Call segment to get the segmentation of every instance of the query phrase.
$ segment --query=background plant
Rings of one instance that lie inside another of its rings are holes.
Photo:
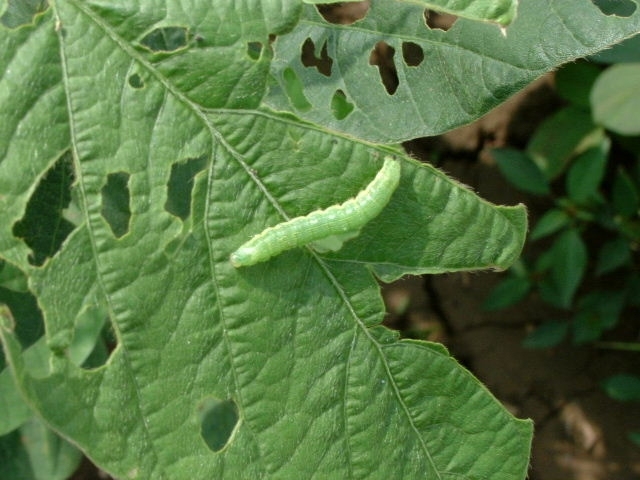
[[[65,478],[80,458],[77,446],[102,468],[118,478],[389,478],[448,477],[521,478],[525,476],[532,425],[515,419],[438,344],[398,339],[396,333],[378,325],[385,314],[374,275],[386,282],[402,275],[508,266],[519,254],[527,227],[522,207],[493,207],[438,171],[404,158],[402,183],[386,210],[340,251],[326,256],[300,248],[241,272],[230,265],[228,255],[253,234],[278,221],[347,199],[369,182],[385,153],[400,153],[391,143],[441,132],[473,120],[540,75],[565,62],[595,52],[640,30],[640,13],[611,14],[599,1],[525,2],[505,36],[496,25],[477,22],[477,13],[463,6],[458,22],[447,32],[425,27],[422,4],[376,1],[356,27],[329,24],[314,7],[291,1],[270,1],[255,5],[233,2],[124,2],[61,0],[2,3],[0,103],[0,239],[2,302],[0,333],[8,367],[1,374],[4,401],[1,474],[13,478]],[[397,83],[383,84],[383,66],[373,53],[381,42],[392,51]],[[329,58],[329,72],[304,62],[300,54],[306,44],[317,58]],[[482,2],[512,9],[517,2]]]
[[[545,302],[566,312],[557,318],[545,318],[524,341],[524,347],[545,348],[557,346],[569,337],[573,345],[594,344],[603,348],[637,351],[637,344],[626,341],[600,341],[605,334],[619,325],[625,311],[640,305],[640,277],[638,269],[638,248],[640,240],[640,118],[637,113],[640,106],[640,37],[635,37],[607,51],[564,67],[555,76],[556,91],[567,104],[543,122],[529,142],[525,150],[499,149],[494,151],[498,166],[507,180],[521,190],[548,200],[550,205],[534,226],[529,237],[533,252],[517,263],[487,299],[484,306],[488,310],[504,308],[515,304],[535,290]],[[639,377],[632,372],[624,372],[606,379],[602,385],[609,396],[620,401],[637,400]],[[637,431],[628,435],[634,443],[639,444]]]
[[[520,300],[535,288],[546,302],[556,307],[575,312],[570,321],[551,321],[544,323],[525,342],[526,346],[556,346],[570,331],[574,344],[596,341],[606,331],[617,325],[622,310],[627,306],[638,306],[640,279],[638,275],[637,250],[640,237],[639,207],[640,129],[636,106],[640,99],[637,81],[640,77],[640,63],[620,63],[609,67],[591,62],[582,61],[565,67],[556,74],[557,91],[567,101],[567,105],[543,122],[530,141],[525,151],[502,149],[494,151],[499,168],[511,183],[524,191],[550,199],[553,204],[535,224],[529,237],[532,242],[546,241],[545,246],[537,258],[520,262],[486,302],[486,308],[503,308]],[[640,60],[634,50],[626,59]],[[599,59],[605,60],[610,57],[603,55]]]

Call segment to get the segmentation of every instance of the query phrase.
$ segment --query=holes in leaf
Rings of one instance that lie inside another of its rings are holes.
[[[402,54],[406,65],[412,67],[417,67],[423,62],[424,58],[424,53],[422,48],[417,44],[413,42],[402,42]]]
[[[383,84],[388,93],[392,96],[396,91],[399,85],[399,81],[393,58],[395,54],[395,49],[385,42],[379,41],[375,46],[371,53],[369,60],[369,65],[374,65],[378,67],[380,76]]]
[[[426,9],[424,13],[425,21],[426,25],[431,29],[435,29],[445,31],[449,30],[454,24],[457,21],[458,17],[452,14],[436,12],[432,10]]]
[[[146,35],[139,43],[153,52],[172,52],[186,47],[188,43],[188,30],[184,27],[163,27],[155,29]]]
[[[73,338],[67,350],[67,354],[71,362],[77,366],[88,370],[98,368],[106,364],[110,353],[114,349],[116,344],[113,333],[109,327],[107,308],[104,306],[93,305],[82,311],[75,320]]]
[[[263,46],[264,45],[260,42],[248,42],[247,45],[247,53],[250,58],[257,61],[260,57],[262,52]]]
[[[301,62],[307,67],[315,67],[322,74],[328,77],[331,75],[331,72],[333,61],[328,55],[327,50],[327,44],[325,40],[320,53],[320,57],[316,57],[315,45],[311,38],[307,38],[304,43],[301,50]]]
[[[0,284],[0,306],[3,305],[9,308],[13,321],[13,331],[19,339],[24,349],[36,343],[44,334],[44,322],[40,308],[34,295],[29,290],[17,291],[11,288],[13,286],[5,281]],[[0,372],[4,368],[5,364],[4,356],[0,356]],[[8,268],[6,263],[4,267],[0,266],[0,276],[4,276],[5,270]],[[25,277],[24,282],[26,286],[27,282]]]
[[[604,14],[608,16],[629,17],[635,12],[637,5],[631,0],[592,0],[595,6]]]
[[[140,75],[136,73],[137,74],[133,74],[128,77],[128,82],[131,87],[135,89],[140,89],[144,87],[144,81]]]
[[[331,101],[331,106],[332,112],[334,116],[337,120],[341,120],[345,118],[352,112],[354,108],[354,104],[348,101],[344,92],[339,89],[334,94]]]
[[[130,204],[130,194],[128,184],[129,178],[129,174],[125,172],[117,172],[108,175],[107,182],[101,191],[102,199],[102,207],[101,214],[109,225],[114,235],[119,238],[128,232],[131,215]]]
[[[36,16],[44,12],[50,7],[46,0],[9,0],[5,11],[0,18],[0,23],[4,26],[10,29],[14,29],[19,27],[33,24]]]
[[[232,400],[223,400],[211,398],[206,400],[199,406],[199,418],[202,438],[210,449],[215,452],[221,451],[228,443],[238,423],[239,418],[237,406]]]
[[[207,158],[203,156],[196,158],[173,164],[169,180],[167,184],[167,199],[164,208],[170,213],[184,220],[188,218],[190,214],[191,202],[191,195],[194,183],[194,177],[207,166]]]
[[[283,71],[284,88],[289,100],[293,107],[300,111],[308,111],[312,106],[307,99],[303,91],[303,85],[295,71],[291,68],[288,68]]]
[[[365,17],[370,7],[370,0],[364,0],[366,1],[331,4],[325,4],[315,5],[320,14],[327,22],[335,24],[352,24]]]
[[[69,205],[71,198],[70,190],[73,180],[73,173],[70,153],[65,153],[53,166],[40,181],[27,204],[25,213],[22,219],[15,223],[13,227],[13,234],[22,239],[33,250],[28,261],[34,265],[42,265],[48,257],[52,257],[59,249],[62,243],[74,228],[73,224],[63,217],[63,210]]]
[[[29,292],[27,277],[21,269],[14,265],[3,260],[0,260],[0,289],[5,288],[15,292]],[[7,303],[0,300],[0,304]]]

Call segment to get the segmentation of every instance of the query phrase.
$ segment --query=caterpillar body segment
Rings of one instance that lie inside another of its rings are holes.
[[[315,248],[322,251],[339,249],[345,241],[358,235],[361,228],[379,214],[388,203],[399,183],[401,171],[400,162],[391,156],[387,156],[381,169],[370,183],[354,197],[340,204],[317,210],[303,216],[299,216],[266,229],[242,245],[231,254],[230,261],[236,267],[250,266],[262,262],[287,250],[310,244]]]

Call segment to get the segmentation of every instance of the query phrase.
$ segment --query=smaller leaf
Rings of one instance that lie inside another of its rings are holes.
[[[596,341],[600,337],[604,330],[604,328],[597,314],[592,312],[582,311],[576,314],[573,319],[573,345],[582,345]]]
[[[610,146],[610,141],[606,138],[599,146],[590,148],[576,157],[567,175],[566,186],[569,197],[574,201],[578,203],[583,203],[587,201],[597,194],[599,187],[604,175]]]
[[[526,153],[513,149],[494,149],[492,152],[502,175],[513,185],[517,188],[526,192],[538,195],[548,195],[550,191],[549,183],[542,172]]]
[[[640,401],[640,377],[634,375],[624,374],[617,374],[606,379],[602,382],[602,386],[609,397],[620,401]]]
[[[562,309],[566,308],[564,299],[561,297],[561,293],[555,284],[550,277],[546,277],[539,281],[537,285],[537,289],[543,301],[555,307]]]
[[[559,111],[544,121],[530,140],[526,150],[528,154],[548,179],[552,179],[561,173],[572,156],[597,128],[594,124],[588,111],[576,106],[569,106]]]
[[[629,175],[623,170],[618,170],[613,186],[612,197],[613,205],[616,211],[621,215],[625,217],[631,217],[637,213],[640,203],[640,195],[635,185]]]
[[[487,311],[500,310],[515,304],[525,298],[532,286],[530,280],[526,277],[519,277],[511,275],[498,284],[492,291],[483,303],[482,308]]]
[[[640,447],[640,432],[630,432],[628,436],[631,442],[633,442],[636,446]]]
[[[556,202],[558,207],[564,210],[571,217],[582,222],[586,222],[587,223],[595,221],[597,217],[593,210],[592,212],[593,205],[589,205],[588,208],[578,205],[570,199],[566,197],[558,199]],[[597,201],[598,206],[602,205],[603,201],[599,194],[592,199]]]
[[[548,249],[541,253],[536,260],[534,268],[534,273],[539,274],[549,271],[554,261],[551,249]]]
[[[619,291],[604,291],[596,290],[582,297],[578,303],[578,308],[583,311],[597,313],[604,328],[611,328],[616,325],[625,302],[625,292]]]
[[[615,239],[604,244],[601,248],[598,254],[598,258],[595,271],[596,275],[601,275],[612,271],[626,264],[631,260],[631,256],[628,242],[621,237]]]
[[[554,321],[550,321],[542,324],[532,332],[528,334],[523,343],[523,347],[534,349],[548,348],[556,346],[561,343],[566,336],[569,326],[568,322]]]
[[[592,63],[585,61],[580,61],[573,63],[569,63],[556,72],[555,77],[555,84],[556,90],[561,97],[575,105],[583,107],[590,108],[590,101],[589,96],[593,85],[596,79],[601,72],[600,68]]]
[[[580,298],[578,302],[578,311],[574,318],[573,328],[574,332],[574,343],[579,345],[597,340],[603,332],[615,326],[618,322],[623,307],[624,307],[626,296],[626,292],[610,291],[594,291]]]
[[[588,255],[586,247],[582,239],[579,234],[575,229],[571,229],[562,234],[555,242],[551,249],[552,262],[551,271],[551,276],[553,283],[557,289],[561,305],[566,308],[570,307],[575,293],[583,278],[586,268]]]
[[[537,281],[536,286],[537,290],[541,297],[544,301],[558,308],[565,308],[564,303],[561,297],[560,292],[553,279],[550,273],[554,260],[553,250],[549,249],[541,253],[536,260],[534,267],[534,276],[541,278]]]
[[[640,135],[640,117],[638,113],[640,105],[640,63],[617,64],[604,71],[597,79],[591,93],[591,102],[594,120],[606,128],[622,135]]]
[[[569,215],[563,210],[555,208],[546,212],[538,221],[531,233],[530,238],[532,240],[536,240],[552,234],[569,225],[570,221]]]

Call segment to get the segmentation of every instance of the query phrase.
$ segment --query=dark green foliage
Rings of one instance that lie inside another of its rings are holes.
[[[545,322],[525,339],[525,346],[537,348],[556,345],[571,333],[573,344],[592,343],[617,325],[623,309],[637,304],[638,265],[633,246],[640,241],[640,185],[639,181],[640,161],[637,137],[622,137],[608,132],[609,124],[606,119],[594,118],[593,109],[601,107],[608,97],[607,85],[617,85],[610,71],[597,64],[581,61],[561,69],[556,76],[558,93],[572,103],[541,124],[524,151],[505,149],[494,150],[494,156],[501,172],[510,183],[526,192],[550,197],[553,206],[542,215],[531,231],[530,241],[547,240],[547,245],[537,258],[529,258],[524,262],[525,272],[520,269],[517,276],[509,276],[494,290],[486,302],[486,308],[501,308],[514,304],[530,290],[536,290],[548,304],[567,311],[565,325],[558,321]],[[611,286],[610,278],[625,278],[621,285]],[[600,282],[603,288],[585,287],[587,279],[590,284]],[[625,82],[630,72],[618,69]],[[555,180],[552,189],[547,178]]]

